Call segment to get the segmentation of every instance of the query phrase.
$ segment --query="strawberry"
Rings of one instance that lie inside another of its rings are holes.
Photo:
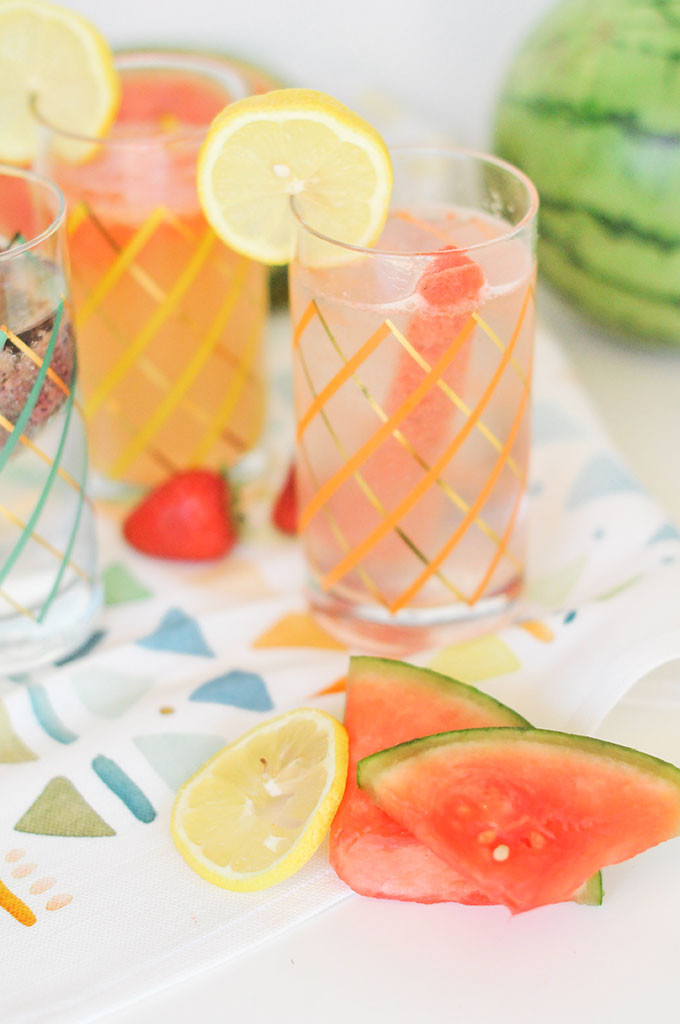
[[[232,497],[228,481],[224,475],[206,470],[192,469],[178,473],[151,491],[128,515],[123,526],[123,533],[128,542],[139,551],[161,558],[191,560],[207,560],[219,558],[230,551],[237,539]]]
[[[272,521],[277,528],[286,534],[297,534],[297,502],[295,466],[293,462],[290,467],[284,484],[276,500],[272,513]]]

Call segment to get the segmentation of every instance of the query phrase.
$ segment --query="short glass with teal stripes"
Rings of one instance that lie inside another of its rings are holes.
[[[94,511],[87,493],[88,460],[86,431],[77,391],[76,345],[71,313],[64,227],[65,209],[62,193],[49,181],[27,171],[0,165],[0,675],[23,672],[66,655],[87,638],[101,604],[101,589],[98,581]]]

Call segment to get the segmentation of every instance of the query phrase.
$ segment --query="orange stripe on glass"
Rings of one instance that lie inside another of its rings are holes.
[[[162,222],[167,218],[167,212],[164,207],[157,207],[141,226],[128,244],[120,253],[109,269],[102,277],[76,315],[76,328],[80,330],[106,295],[134,261],[139,253],[146,245]]]
[[[424,371],[430,371],[430,365],[413,347],[406,337],[401,333],[391,321],[386,320],[393,334],[404,348]],[[472,411],[469,405],[461,399],[445,380],[439,380],[438,385],[440,389],[449,399],[460,412],[469,417]],[[482,435],[497,451],[501,451],[502,443],[481,419],[476,426]],[[520,472],[513,458],[507,462],[512,473],[519,478]],[[474,313],[471,317],[474,321]]]
[[[525,491],[526,478],[528,469],[527,465],[519,482],[517,492],[511,513],[497,549],[479,584],[469,599],[468,603],[473,606],[484,592],[501,558],[506,551],[511,538]]]
[[[241,258],[238,268],[223,304],[195,353],[166,396],[134,438],[126,447],[111,467],[111,475],[118,478],[142,451],[148,442],[160,428],[175,408],[183,399],[184,395],[218,343],[239,297],[248,271],[249,261]]]
[[[322,485],[300,515],[300,529],[304,530],[316,513],[340,487],[393,432],[415,407],[437,384],[440,377],[451,363],[474,330],[475,322],[470,316],[465,324],[443,355],[395,412],[347,462],[344,466]]]
[[[298,347],[301,337],[307,327],[316,314],[316,305],[312,299],[306,308],[293,332],[292,345],[294,351]]]
[[[384,322],[370,337],[358,351],[347,361],[343,367],[321,391],[314,399],[299,421],[297,429],[297,439],[300,440],[309,424],[326,403],[355,372],[358,368],[375,350],[390,333],[389,328]]]
[[[3,883],[0,880],[0,908],[4,909],[22,925],[29,927],[35,924],[37,919],[33,911],[15,894]]]
[[[516,328],[505,352],[486,388],[465,423],[444,451],[412,490],[355,549],[323,579],[323,589],[329,589],[343,576],[351,570],[354,559],[361,559],[388,534],[401,519],[411,510],[430,488],[453,458],[474,428],[493,395],[512,355],[519,333]],[[467,521],[474,506],[469,506],[463,523]],[[476,514],[471,521],[476,520]]]
[[[491,493],[506,461],[520,427],[531,389],[527,385],[524,389],[511,430],[491,473],[468,513],[444,546],[426,568],[406,590],[390,606],[390,611],[394,613],[405,606],[436,572],[466,532]]]
[[[107,396],[119,383],[136,362],[165,322],[174,312],[178,304],[193,283],[201,269],[216,239],[212,231],[207,230],[197,248],[173,287],[148,320],[144,326],[132,340],[127,348],[86,402],[85,409],[88,417],[92,416]]]

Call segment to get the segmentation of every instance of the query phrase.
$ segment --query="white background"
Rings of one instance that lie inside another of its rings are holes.
[[[230,0],[73,0],[67,5],[89,17],[115,46],[152,42],[204,46],[247,58],[280,75],[289,84],[323,89],[346,101],[366,91],[378,90],[422,114],[464,145],[486,145],[491,114],[504,69],[517,45],[540,14],[551,6],[552,0]]]

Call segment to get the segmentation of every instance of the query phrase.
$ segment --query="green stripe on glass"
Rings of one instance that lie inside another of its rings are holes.
[[[64,304],[62,299],[57,306],[53,327],[43,360],[35,380],[22,411],[17,420],[14,429],[7,439],[0,453],[0,474],[17,444],[29,421],[39,397],[52,359],[62,319]]]
[[[87,478],[88,466],[88,459],[87,446],[85,445],[81,480],[79,484],[78,502],[72,530],[56,577],[49,593],[38,616],[38,624],[43,621],[51,604],[58,592],[67,565],[70,560],[72,551],[76,538],[84,504],[85,496],[85,482]],[[75,365],[73,381],[75,381]],[[73,389],[70,398],[73,394]]]
[[[71,389],[65,404],[65,420],[58,446],[46,479],[34,508],[17,542],[0,570],[0,587],[6,578],[29,539],[48,499],[59,468],[66,440],[74,402],[74,393]]]

